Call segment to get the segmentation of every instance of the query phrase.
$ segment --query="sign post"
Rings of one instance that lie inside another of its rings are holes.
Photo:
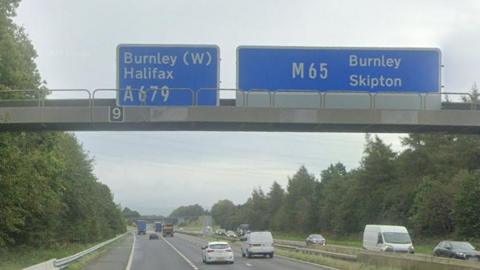
[[[243,46],[237,48],[237,88],[244,91],[259,89],[275,91],[285,89],[307,91],[322,91],[403,92],[420,93],[439,92],[441,87],[441,55],[440,50],[433,48],[410,49],[402,48],[321,48],[299,47],[265,47]]]
[[[201,89],[218,89],[219,83],[219,50],[217,46],[211,45],[200,46],[194,45],[130,45],[126,44],[117,46],[117,89],[119,89],[117,96],[117,105],[122,106],[190,106],[194,105],[217,106],[217,90],[201,91]]]

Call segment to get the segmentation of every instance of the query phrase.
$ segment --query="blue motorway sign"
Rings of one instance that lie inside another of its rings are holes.
[[[439,92],[441,87],[441,52],[437,49],[363,48],[331,48],[287,47],[252,47],[242,46],[237,49],[237,88],[245,91],[257,89],[278,90],[285,89],[323,91],[357,91],[380,92]]]
[[[193,104],[211,106],[217,105],[217,91],[219,83],[219,50],[217,46],[176,45],[118,45],[117,50],[117,89],[119,89],[116,103],[120,106],[189,106]]]

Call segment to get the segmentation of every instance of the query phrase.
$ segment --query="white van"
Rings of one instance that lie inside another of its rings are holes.
[[[363,248],[374,251],[394,252],[405,253],[414,253],[414,248],[410,237],[407,229],[403,226],[377,225],[366,225],[363,235]]]
[[[251,232],[245,235],[242,239],[241,247],[242,257],[251,257],[257,255],[270,256],[268,257],[273,258],[274,254],[273,239],[271,232],[266,231],[262,232]]]

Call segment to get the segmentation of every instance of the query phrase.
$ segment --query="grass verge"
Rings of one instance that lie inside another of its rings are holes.
[[[455,239],[455,235],[447,235],[444,239],[438,238],[419,238],[413,239],[414,241],[415,252],[418,253],[431,255],[435,246],[442,240],[451,239]],[[362,236],[357,234],[340,237],[326,234],[324,235],[327,240],[327,245],[336,245],[360,248],[362,247]],[[273,233],[274,239],[278,239],[296,241],[304,241],[308,235],[299,233],[280,233],[277,232]],[[480,247],[480,240],[474,240],[469,242],[476,247]]]
[[[402,270],[398,268],[377,268],[373,266],[366,265],[356,262],[350,262],[326,257],[319,255],[315,255],[307,254],[291,251],[284,250],[277,248],[275,251],[276,254],[282,256],[298,260],[317,264],[339,269],[346,270]]]
[[[63,258],[77,253],[83,250],[85,250],[99,243],[100,242],[84,244],[73,244],[59,245],[54,247],[48,248],[19,247],[12,249],[0,251],[0,269],[5,270],[18,270],[55,258]],[[114,242],[115,244],[118,240]]]
[[[60,245],[55,247],[49,248],[43,248],[21,247],[16,248],[5,251],[0,252],[0,269],[5,270],[17,270],[49,260],[55,258],[61,258],[66,257],[79,252],[86,249],[98,243],[91,243],[89,244],[76,244]]]
[[[361,248],[362,245],[361,240],[361,236],[357,235],[350,235],[341,237],[325,234],[324,236],[327,240],[327,244],[347,246]],[[278,239],[296,241],[305,241],[308,235],[307,234],[295,233],[283,233],[275,232],[273,233],[274,239]]]
[[[126,237],[132,237],[130,234],[128,236],[122,237],[103,247],[90,254],[83,257],[79,260],[75,262],[68,267],[68,270],[77,270],[84,269],[89,263],[103,255],[112,249],[120,245],[122,240]]]

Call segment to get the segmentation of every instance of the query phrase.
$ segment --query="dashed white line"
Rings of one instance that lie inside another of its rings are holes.
[[[198,270],[198,267],[196,266],[183,254],[174,246],[162,236],[161,235],[162,240],[163,240],[181,257],[195,270]]]
[[[134,252],[136,240],[136,236],[134,232],[132,232],[133,238],[133,242],[129,258],[127,265],[125,269],[126,270],[130,270],[131,268],[132,263],[133,259]]]

